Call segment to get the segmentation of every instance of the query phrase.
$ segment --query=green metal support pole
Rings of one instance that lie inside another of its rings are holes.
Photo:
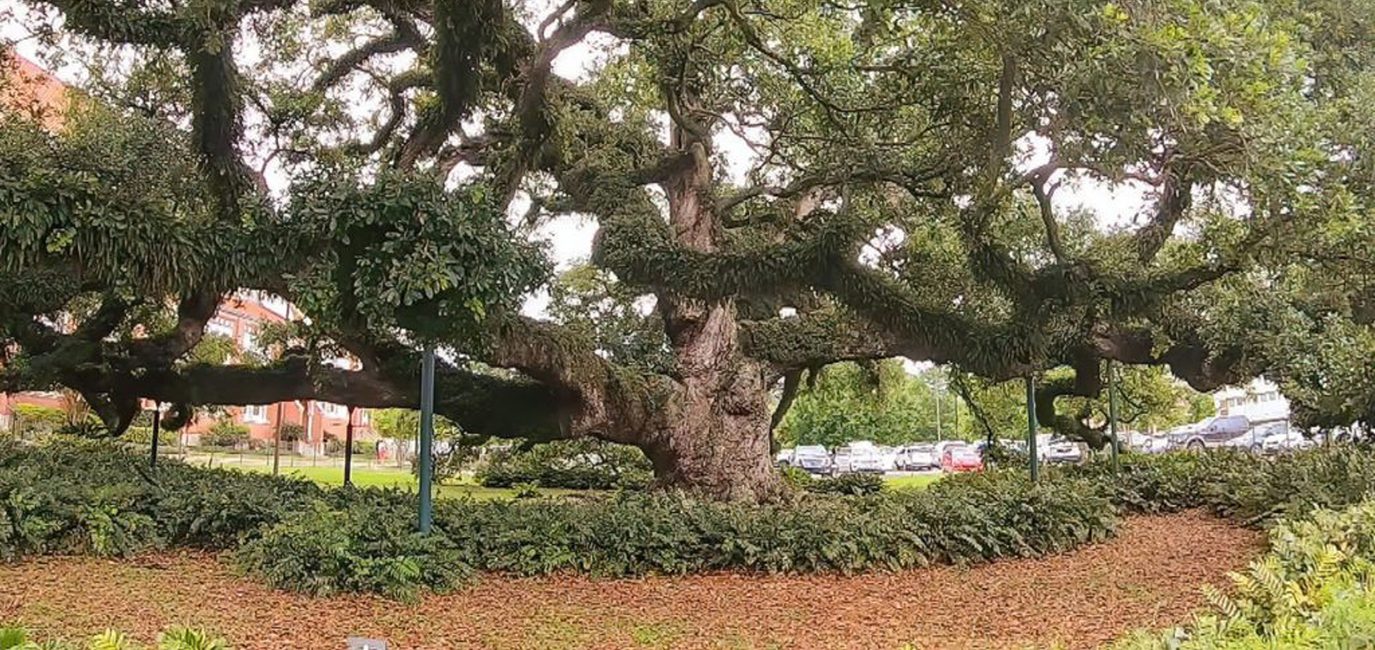
[[[347,406],[347,413],[348,419],[346,423],[345,455],[344,468],[344,486],[352,486],[351,476],[352,472],[352,456],[354,440],[354,406]]]
[[[434,395],[435,353],[433,344],[427,344],[423,355],[421,381],[421,415],[418,450],[419,470],[419,529],[422,534],[427,534],[431,531],[433,512],[432,495],[433,485],[433,455],[432,451],[434,434],[433,423]]]
[[[1032,481],[1039,481],[1039,459],[1037,443],[1037,437],[1038,425],[1036,413],[1035,384],[1033,376],[1028,375],[1026,379],[1026,402],[1028,422],[1028,442],[1029,468]]]
[[[1118,415],[1116,369],[1113,363],[1110,359],[1107,363],[1109,402],[1109,423],[1111,451],[1111,462],[1114,473],[1120,473],[1120,464],[1119,460],[1120,446],[1118,431]]]
[[[155,402],[155,406],[152,421],[152,436],[150,462],[150,468],[156,469],[157,462],[160,432],[160,402]]]

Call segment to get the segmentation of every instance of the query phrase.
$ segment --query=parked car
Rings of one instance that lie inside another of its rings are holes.
[[[802,445],[791,451],[790,458],[782,465],[796,467],[813,474],[826,474],[830,472],[832,463],[830,454],[824,446],[816,445]]]
[[[876,446],[872,442],[858,441],[837,448],[832,457],[832,463],[830,469],[832,475],[855,473],[884,473],[884,459]]]
[[[1136,448],[1140,452],[1148,454],[1158,454],[1170,451],[1173,447],[1170,438],[1166,436],[1159,436],[1145,435]]]
[[[1162,453],[1170,449],[1170,441],[1168,437],[1152,435],[1141,432],[1126,432],[1122,434],[1121,441],[1123,448],[1147,454]]]
[[[897,469],[907,471],[919,471],[940,468],[940,460],[935,450],[935,446],[929,442],[902,447],[898,452],[896,459]]]
[[[953,473],[962,472],[974,472],[983,470],[983,460],[982,455],[974,446],[964,445],[955,445],[946,447],[941,457],[941,469],[945,472]]]
[[[1244,435],[1252,428],[1247,416],[1241,415],[1228,415],[1211,417],[1197,424],[1177,430],[1171,434],[1171,442],[1176,447],[1197,451],[1207,448],[1215,448]]]
[[[1052,437],[1039,451],[1041,459],[1048,463],[1079,464],[1086,458],[1081,444],[1063,437]]]
[[[1265,438],[1262,443],[1262,451],[1266,454],[1278,454],[1286,451],[1308,449],[1317,445],[1316,441],[1305,437],[1298,431],[1287,430],[1282,432],[1273,433]]]
[[[897,458],[899,451],[898,447],[886,446],[881,446],[877,448],[882,463],[883,471],[893,471],[897,469]]]
[[[794,457],[795,451],[794,449],[789,448],[780,450],[775,456],[774,462],[776,467],[783,467],[791,465]]]
[[[957,440],[944,440],[942,441],[938,441],[933,444],[934,451],[938,459],[943,458],[946,451],[952,447],[961,446],[971,446],[971,444],[965,441]]]

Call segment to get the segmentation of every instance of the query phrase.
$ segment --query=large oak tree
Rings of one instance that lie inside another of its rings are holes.
[[[448,350],[439,378],[438,409],[470,432],[536,438],[591,436],[643,448],[661,483],[724,499],[767,500],[781,488],[769,458],[777,386],[785,409],[806,372],[838,361],[905,356],[1000,380],[1067,366],[1040,387],[1042,421],[1096,443],[1101,432],[1054,408],[1058,397],[1098,394],[1104,360],[1160,366],[1204,390],[1275,366],[1273,351],[1243,335],[1249,302],[1297,259],[1293,246],[1368,214],[1372,1],[1138,0],[873,0],[852,4],[818,0],[569,0],[555,6],[516,0],[34,0],[31,21],[89,65],[94,103],[58,135],[6,115],[0,145],[0,334],[11,342],[3,389],[61,384],[80,391],[116,432],[128,425],[142,397],[173,403],[183,416],[196,406],[315,399],[371,407],[417,406],[417,348],[428,340]],[[535,228],[572,214],[598,225],[591,260],[619,293],[653,298],[630,347],[573,318],[539,319],[518,313],[520,296],[547,283],[548,263],[528,239]],[[210,365],[187,362],[222,296],[246,288],[288,297],[309,316],[264,364]],[[1076,187],[1120,204],[1116,220],[1076,206]],[[589,64],[583,75],[554,75],[555,63],[579,55]],[[323,360],[346,352],[362,366],[344,370]]]

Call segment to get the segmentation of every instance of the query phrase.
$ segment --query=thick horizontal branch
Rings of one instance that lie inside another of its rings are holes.
[[[398,408],[417,409],[420,405],[419,376],[385,376],[372,372],[347,370],[294,357],[273,365],[260,367],[196,365],[177,370],[153,371],[129,380],[126,391],[147,399],[197,406],[263,404],[295,400],[315,400],[368,408]],[[501,437],[552,439],[563,436],[558,399],[544,386],[527,380],[507,379],[443,365],[436,374],[436,411],[468,431]]]

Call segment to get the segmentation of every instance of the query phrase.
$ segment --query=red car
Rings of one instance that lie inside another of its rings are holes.
[[[982,471],[983,467],[982,456],[978,450],[972,447],[964,446],[950,447],[943,453],[941,461],[941,469],[945,472],[975,472]]]

